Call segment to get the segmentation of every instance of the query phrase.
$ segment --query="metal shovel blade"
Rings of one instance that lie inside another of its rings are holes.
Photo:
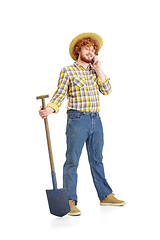
[[[61,189],[46,190],[47,197],[50,211],[50,213],[59,217],[62,217],[67,214],[70,210],[70,208],[68,198],[67,189],[65,188]]]

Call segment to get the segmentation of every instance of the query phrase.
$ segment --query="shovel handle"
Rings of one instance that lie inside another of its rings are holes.
[[[44,120],[45,125],[46,135],[48,147],[49,157],[50,161],[51,171],[54,172],[55,175],[55,170],[53,158],[52,149],[50,137],[49,128],[47,116]],[[45,98],[48,98],[49,97],[48,93],[47,95],[43,95],[39,96],[36,97],[37,100],[40,99],[42,100],[42,108],[45,109],[46,107],[45,102]]]

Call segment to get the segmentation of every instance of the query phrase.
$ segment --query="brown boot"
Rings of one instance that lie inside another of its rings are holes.
[[[81,214],[80,210],[76,207],[75,202],[74,200],[69,200],[70,209],[70,213],[69,211],[68,215],[73,216],[77,216],[81,215]]]
[[[126,204],[125,201],[119,200],[116,198],[115,198],[113,193],[109,194],[103,201],[100,201],[100,205],[105,206],[122,206]]]

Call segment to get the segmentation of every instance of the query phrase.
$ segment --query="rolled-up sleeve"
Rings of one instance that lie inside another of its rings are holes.
[[[58,85],[57,89],[54,94],[52,98],[48,104],[47,103],[47,107],[50,107],[54,109],[56,114],[59,110],[59,108],[63,102],[67,94],[67,90],[69,82],[69,77],[66,73],[65,68],[63,68],[60,73],[59,79],[58,81]]]
[[[103,81],[99,78],[98,77],[97,83],[98,81],[99,91],[104,95],[108,94],[112,91],[110,81],[109,83],[110,78],[105,75],[106,79],[107,80]]]

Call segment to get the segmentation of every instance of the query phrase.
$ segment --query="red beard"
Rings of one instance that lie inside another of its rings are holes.
[[[80,59],[85,62],[87,63],[91,63],[92,61],[92,59],[89,59],[84,56],[81,54],[80,55]]]

